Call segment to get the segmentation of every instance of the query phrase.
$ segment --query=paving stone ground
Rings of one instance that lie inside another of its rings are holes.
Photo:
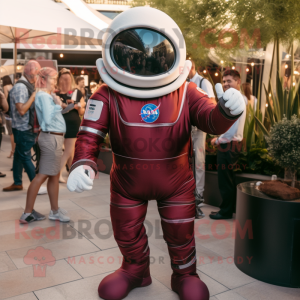
[[[0,178],[0,299],[21,300],[86,300],[99,299],[97,292],[98,285],[102,278],[119,267],[121,260],[121,255],[112,234],[109,212],[109,201],[110,197],[109,182],[109,176],[101,173],[95,181],[92,191],[79,194],[69,192],[64,184],[60,184],[59,206],[68,211],[72,221],[70,224],[61,224],[46,220],[32,223],[27,226],[19,225],[18,220],[24,209],[27,189],[30,183],[25,172],[23,176],[24,191],[6,193],[2,192],[2,188],[12,184],[12,159],[7,158],[10,151],[10,145],[8,136],[4,136],[2,148],[0,152],[0,171],[8,175],[4,178]],[[200,277],[207,285],[210,291],[211,299],[226,300],[283,300],[287,299],[294,300],[300,300],[300,289],[294,289],[275,286],[258,281],[242,273],[234,264],[232,258],[234,253],[233,220],[229,220],[227,228],[221,224],[217,225],[207,217],[209,212],[217,208],[206,205],[202,208],[206,214],[205,221],[195,221],[196,239],[196,246],[198,262],[197,266]],[[166,245],[163,239],[156,202],[150,200],[147,216],[147,229],[151,254],[151,273],[153,280],[152,285],[132,291],[126,299],[131,300],[135,299],[178,300],[178,296],[170,288],[171,269]],[[49,204],[48,195],[37,196],[35,209],[48,216],[49,212]],[[40,268],[27,259],[32,251],[36,251],[32,257],[43,258],[47,259],[48,265],[44,268]]]

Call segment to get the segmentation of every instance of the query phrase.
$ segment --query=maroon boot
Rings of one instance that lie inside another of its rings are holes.
[[[113,273],[105,277],[101,282],[98,288],[98,293],[101,298],[107,300],[120,300],[126,297],[132,289],[139,287],[144,287],[149,285],[153,282],[150,276],[149,265],[149,259],[147,259],[147,262],[136,264],[131,263],[123,261],[122,267]]]
[[[201,281],[196,271],[196,267],[195,264],[183,270],[173,270],[173,274],[171,280],[171,284],[172,290],[178,294],[181,300],[209,300],[210,297],[208,289],[204,282]]]

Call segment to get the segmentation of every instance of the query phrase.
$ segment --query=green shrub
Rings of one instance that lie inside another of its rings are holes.
[[[300,119],[298,119],[296,115],[293,115],[289,121],[285,116],[280,122],[274,124],[271,129],[268,137],[265,138],[268,144],[268,150],[271,157],[273,157],[276,163],[283,168],[289,167],[293,168],[298,169],[300,168]]]

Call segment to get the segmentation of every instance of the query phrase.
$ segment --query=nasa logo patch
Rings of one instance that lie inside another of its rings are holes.
[[[204,90],[199,87],[197,87],[197,90],[202,93],[206,95],[208,95]]]
[[[157,106],[153,104],[149,103],[149,104],[144,105],[141,110],[140,117],[141,115],[142,121],[143,121],[147,123],[152,123],[156,121],[158,119],[160,111],[159,110],[160,104]]]

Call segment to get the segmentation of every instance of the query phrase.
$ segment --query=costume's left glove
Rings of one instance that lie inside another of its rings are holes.
[[[67,183],[67,187],[71,192],[75,192],[82,193],[80,192],[91,190],[93,186],[93,181],[95,177],[95,173],[93,169],[89,166],[85,165],[81,165],[77,167],[70,173]]]
[[[215,87],[220,104],[224,111],[228,116],[236,116],[242,114],[242,113],[246,108],[245,100],[244,99],[242,94],[237,90],[233,88],[230,88],[224,92],[221,84],[217,83]]]

